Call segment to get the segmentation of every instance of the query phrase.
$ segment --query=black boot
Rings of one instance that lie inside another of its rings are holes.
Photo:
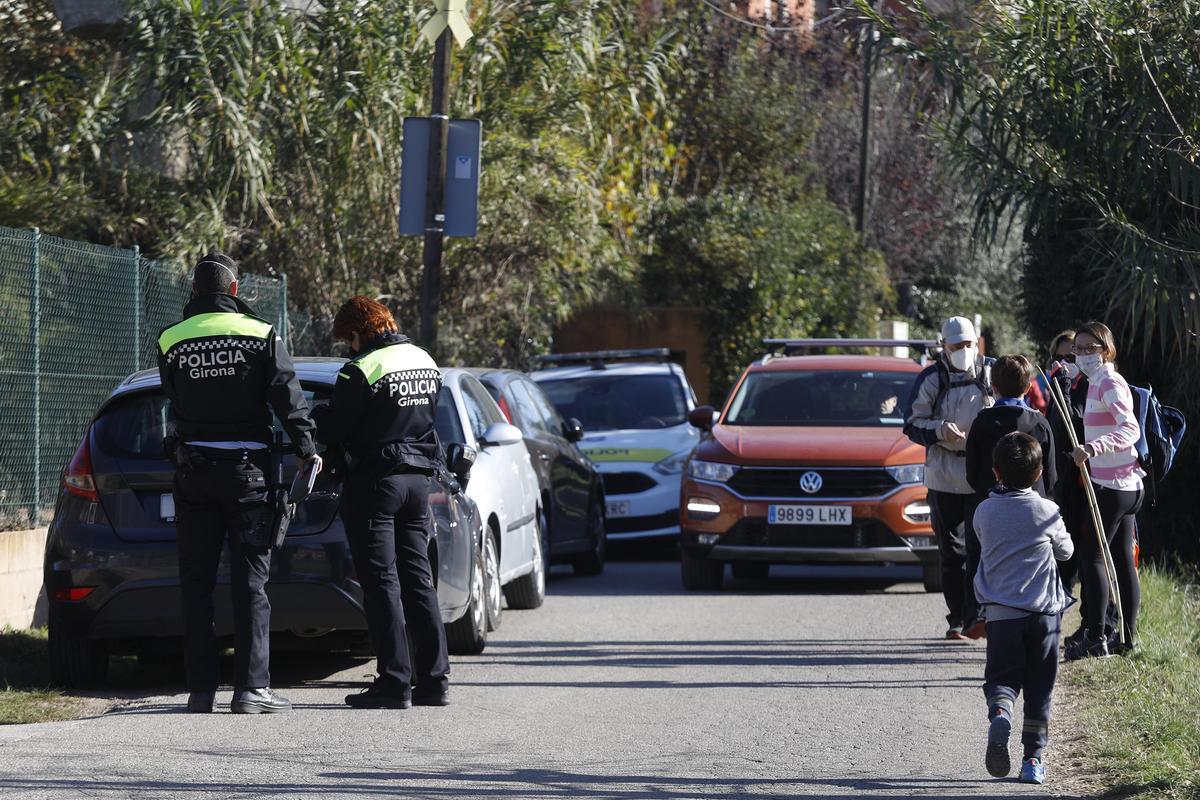
[[[268,686],[263,688],[241,689],[236,689],[231,705],[231,712],[239,714],[277,713],[291,710],[291,705],[289,701],[275,693]]]

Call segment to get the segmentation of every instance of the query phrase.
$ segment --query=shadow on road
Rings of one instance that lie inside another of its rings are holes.
[[[559,567],[551,571],[548,593],[567,596],[707,596],[732,593],[750,595],[859,595],[885,592],[899,594],[924,594],[919,567],[890,565],[838,566],[773,566],[769,577],[764,580],[747,580],[731,579],[727,570],[725,588],[717,592],[697,592],[684,589],[678,564],[665,561],[641,561],[610,562],[607,574],[594,577],[577,577]],[[619,579],[613,580],[613,573],[619,573]]]
[[[0,789],[42,792],[66,789],[88,797],[108,793],[125,797],[143,793],[173,796],[203,795],[230,796],[294,796],[458,798],[465,797],[518,798],[610,798],[614,800],[634,800],[730,797],[780,798],[797,796],[856,797],[868,793],[873,797],[936,797],[946,800],[1007,800],[1013,796],[1012,781],[921,777],[878,778],[869,776],[764,778],[752,776],[703,777],[643,774],[609,775],[542,768],[505,770],[464,766],[443,770],[365,771],[335,771],[319,773],[320,781],[273,784],[138,780],[111,778],[79,779],[27,778],[0,780]]]

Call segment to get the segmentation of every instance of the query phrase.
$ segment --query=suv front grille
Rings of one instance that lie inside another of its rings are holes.
[[[897,488],[899,483],[883,468],[844,469],[800,468],[766,468],[742,467],[728,482],[729,487],[745,498],[843,498],[874,497],[884,495]],[[818,492],[810,493],[801,488],[801,477],[810,472],[818,474],[823,482]]]
[[[634,494],[646,491],[658,485],[654,479],[642,473],[634,472],[616,472],[601,474],[606,494],[611,495],[619,495]]]

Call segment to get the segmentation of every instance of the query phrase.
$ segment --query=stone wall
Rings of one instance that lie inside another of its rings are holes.
[[[45,599],[41,592],[43,581],[43,554],[47,533],[46,527],[32,530],[0,532],[0,628],[7,626],[22,628],[45,624]]]

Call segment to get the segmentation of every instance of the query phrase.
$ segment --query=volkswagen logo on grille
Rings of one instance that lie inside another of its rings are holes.
[[[810,471],[803,474],[800,479],[800,488],[807,493],[814,494],[820,491],[823,484],[823,480],[820,474],[814,471]]]

